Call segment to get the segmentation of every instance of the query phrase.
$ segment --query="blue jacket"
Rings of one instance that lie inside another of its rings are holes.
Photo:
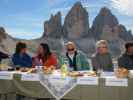
[[[14,65],[22,67],[32,67],[32,58],[27,54],[19,54],[15,53],[14,55],[13,53],[12,61]]]

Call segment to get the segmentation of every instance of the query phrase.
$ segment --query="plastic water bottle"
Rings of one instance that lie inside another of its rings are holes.
[[[113,59],[113,63],[114,71],[115,73],[118,69],[118,61],[115,59]]]
[[[64,63],[61,67],[61,74],[63,78],[67,76],[68,71],[66,63],[65,65]]]

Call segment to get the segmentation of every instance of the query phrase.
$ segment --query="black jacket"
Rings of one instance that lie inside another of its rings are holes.
[[[118,62],[119,67],[123,67],[129,70],[133,70],[133,55],[129,55],[126,53],[123,54],[123,55],[119,57]]]
[[[2,59],[5,59],[10,57],[6,54],[2,52],[0,52],[0,63]]]

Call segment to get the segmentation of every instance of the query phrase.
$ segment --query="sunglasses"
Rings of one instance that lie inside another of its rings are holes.
[[[74,51],[76,49],[73,48],[71,49],[66,49],[69,51]]]

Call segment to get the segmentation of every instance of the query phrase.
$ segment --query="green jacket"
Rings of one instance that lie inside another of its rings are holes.
[[[77,69],[78,71],[85,70],[90,70],[90,68],[87,56],[82,52],[81,51],[77,51],[76,59],[76,63]],[[59,58],[59,62],[60,66],[64,64],[67,59],[68,62],[68,58],[65,56],[67,55],[63,56],[60,56]]]

